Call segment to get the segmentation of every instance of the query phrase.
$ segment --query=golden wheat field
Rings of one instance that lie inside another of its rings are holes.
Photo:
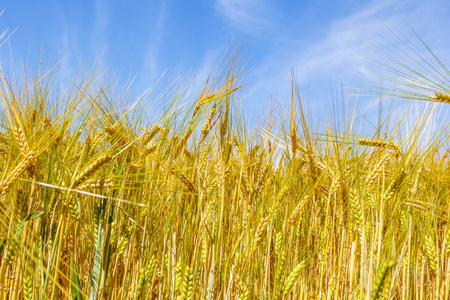
[[[323,131],[311,126],[297,85],[293,79],[291,104],[282,117],[270,116],[259,126],[248,131],[236,95],[247,82],[238,56],[232,53],[227,61],[215,71],[194,97],[185,98],[182,86],[172,97],[161,116],[149,118],[145,106],[137,105],[136,99],[121,99],[111,83],[98,80],[96,69],[80,73],[66,89],[60,90],[53,72],[37,72],[32,78],[0,74],[0,97],[4,106],[0,116],[0,281],[1,299],[349,299],[449,299],[450,281],[450,208],[448,200],[450,189],[449,159],[446,144],[448,137],[447,126],[431,139],[427,133],[427,120],[433,117],[432,111],[423,111],[406,132],[393,119],[385,118],[374,134],[358,131],[352,120],[351,109],[343,126],[330,121]],[[405,77],[405,87],[389,91],[387,96],[449,103],[450,90],[426,73],[421,78]],[[403,75],[404,61],[393,57],[394,75]],[[273,117],[284,121],[271,122]]]

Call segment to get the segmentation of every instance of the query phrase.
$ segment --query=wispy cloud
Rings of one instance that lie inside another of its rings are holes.
[[[57,57],[59,65],[57,66],[59,79],[61,83],[68,84],[72,81],[76,70],[78,66],[77,65],[79,59],[80,51],[79,46],[77,40],[78,32],[78,28],[73,26],[66,20],[68,19],[60,4],[56,4],[55,9],[56,19],[60,27],[60,35],[58,39],[57,49],[58,57]]]
[[[377,53],[367,53],[371,49],[364,42],[376,40],[379,34],[389,32],[390,28],[399,28],[405,25],[399,15],[390,7],[383,2],[375,1],[348,16],[333,21],[326,25],[328,29],[322,39],[315,37],[313,42],[293,36],[268,36],[267,39],[273,39],[272,44],[283,46],[270,48],[270,55],[266,55],[255,67],[252,73],[253,83],[247,91],[246,98],[259,100],[250,100],[259,103],[255,107],[261,106],[261,98],[265,107],[269,101],[269,96],[274,93],[281,103],[286,103],[290,97],[290,74],[291,68],[295,69],[301,92],[305,95],[308,90],[313,90],[314,100],[320,100],[314,104],[319,106],[324,105],[326,90],[330,88],[330,82],[336,84],[342,80],[344,84],[357,85],[361,76],[364,66],[363,58],[368,55],[376,55]],[[405,19],[416,20],[412,17],[421,9],[420,5],[413,8],[412,5],[406,9]],[[378,45],[392,48],[387,41],[378,40]]]
[[[283,48],[272,49],[277,52],[268,56],[263,60],[260,67],[256,66],[256,71],[262,81],[265,76],[267,80],[274,81],[284,80],[290,73],[291,68],[297,71],[297,78],[301,85],[305,86],[312,80],[322,81],[333,74],[347,73],[349,67],[355,60],[355,55],[361,54],[364,47],[358,38],[365,32],[375,30],[379,26],[374,20],[373,16],[381,9],[381,5],[376,5],[357,12],[352,15],[334,22],[328,25],[328,32],[321,38],[312,43],[304,39],[299,39],[292,36],[285,37],[277,42],[283,44]],[[275,84],[268,85],[275,87],[281,85]],[[268,86],[267,83],[261,83],[262,86]]]
[[[271,28],[273,25],[270,21],[272,15],[275,9],[269,5],[266,1],[260,0],[217,0],[215,3],[215,10],[221,15],[236,29],[243,32],[255,34],[262,33],[263,29]]]
[[[109,9],[108,2],[104,0],[95,0],[95,19],[92,31],[93,31],[92,42],[93,47],[100,55],[104,55],[108,49],[108,43],[107,36],[109,20]]]
[[[61,48],[62,54],[63,56],[60,69],[59,70],[59,75],[62,82],[69,83],[74,75],[73,76],[74,72],[75,69],[72,52],[72,48],[70,44],[71,44],[69,40],[69,30],[66,28],[64,28],[63,32]]]
[[[144,70],[142,78],[146,81],[152,84],[160,77],[165,70],[161,70],[158,63],[159,59],[159,53],[161,45],[164,36],[166,13],[167,5],[167,1],[161,1],[158,10],[154,15],[156,18],[155,24],[151,24],[154,29],[150,33],[146,48],[147,49],[144,55]]]

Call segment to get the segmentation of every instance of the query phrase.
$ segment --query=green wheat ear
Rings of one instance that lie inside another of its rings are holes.
[[[376,275],[375,278],[374,282],[372,286],[372,291],[371,300],[375,300],[380,299],[385,281],[390,269],[391,269],[395,262],[393,261],[388,261],[381,266]]]

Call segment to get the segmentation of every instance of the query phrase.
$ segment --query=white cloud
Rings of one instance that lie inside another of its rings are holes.
[[[156,80],[160,77],[165,70],[160,70],[158,62],[159,53],[162,41],[164,35],[166,15],[166,9],[167,1],[161,1],[161,3],[158,10],[155,14],[156,18],[156,22],[153,27],[154,29],[150,34],[150,38],[147,45],[146,49],[146,53],[144,59],[144,67],[145,65],[143,76],[148,83],[154,84]]]
[[[224,16],[229,23],[231,25],[238,30],[247,33],[258,34],[262,33],[262,30],[272,27],[274,25],[269,21],[274,12],[274,7],[269,6],[267,2],[262,0],[217,0],[215,3],[215,9],[220,15]]]
[[[354,86],[361,82],[361,76],[360,72],[364,71],[364,63],[360,60],[367,55],[378,60],[383,58],[376,51],[370,52],[369,45],[363,42],[374,41],[378,46],[386,47],[387,51],[395,51],[394,47],[388,44],[393,40],[384,41],[379,39],[379,34],[387,34],[393,28],[398,28],[402,34],[412,34],[411,30],[404,24],[400,16],[389,6],[384,2],[375,1],[350,15],[332,22],[328,25],[328,32],[320,39],[315,38],[315,42],[311,43],[293,36],[267,36],[267,40],[272,40],[272,44],[281,46],[270,48],[270,53],[257,64],[252,72],[252,83],[245,98],[253,102],[262,102],[268,104],[270,93],[275,93],[277,97],[283,104],[290,100],[290,71],[292,67],[295,71],[304,97],[310,85],[312,90],[320,92],[311,100],[319,100],[316,105],[324,105],[325,90],[330,88],[330,81],[337,83],[342,79],[345,86]],[[429,21],[439,7],[421,9],[428,4],[412,3],[392,3],[403,8],[400,12],[406,20],[411,20],[411,26],[422,28],[421,32],[433,35],[438,22],[436,19],[431,25]],[[416,19],[418,12],[424,12],[421,19]],[[445,48],[442,47],[435,52],[445,53]],[[422,36],[426,42],[428,36]],[[368,105],[362,109],[369,109]],[[441,29],[446,32],[450,29]],[[254,103],[255,107],[261,106]]]
[[[93,36],[92,40],[93,48],[98,54],[102,56],[106,53],[108,49],[107,33],[109,21],[109,6],[107,2],[103,0],[95,0],[95,17],[93,29]]]

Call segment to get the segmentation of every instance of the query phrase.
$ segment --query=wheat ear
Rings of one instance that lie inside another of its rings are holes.
[[[359,232],[361,229],[361,227],[363,223],[363,219],[362,210],[358,195],[356,191],[352,188],[349,190],[350,204],[353,214],[353,219],[357,226]]]
[[[11,188],[11,187],[13,183],[30,164],[35,154],[35,151],[29,151],[23,158],[19,164],[15,167],[11,173],[0,185],[0,198],[6,195]]]
[[[438,263],[437,262],[437,253],[435,244],[433,238],[429,235],[428,234],[425,238],[425,248],[430,265],[431,269],[436,272]]]
[[[450,253],[450,226],[449,228],[448,226],[447,231],[445,238],[445,254]]]
[[[382,170],[388,162],[391,156],[391,153],[387,152],[379,161],[369,173],[366,179],[366,185],[371,186],[369,185],[373,185],[375,181],[381,172]]]
[[[107,154],[99,158],[78,174],[74,181],[73,186],[77,186],[83,179],[96,171],[104,164],[111,160],[112,156],[113,155]]]
[[[443,103],[450,103],[450,94],[436,93],[435,92],[435,96],[432,97],[432,99]]]
[[[385,192],[382,197],[384,201],[386,201],[390,200],[401,187],[405,179],[407,174],[406,173],[402,171],[395,179],[388,188]]]
[[[297,205],[293,212],[292,212],[290,216],[289,225],[291,225],[292,226],[295,222],[298,216],[308,202],[310,198],[310,195],[306,195]]]
[[[170,172],[176,176],[178,176],[183,184],[186,186],[191,193],[196,193],[197,191],[193,182],[186,177],[185,175],[180,172],[175,172],[175,170],[173,169],[169,169]]]
[[[372,291],[371,300],[375,300],[380,299],[383,290],[383,286],[390,269],[391,269],[394,264],[394,261],[389,261],[382,265],[380,269],[379,269],[377,273],[372,287]]]
[[[303,270],[306,265],[305,261],[302,261],[297,265],[288,277],[283,287],[282,294],[285,296],[290,292],[292,288],[295,283],[299,278],[302,270]]]
[[[399,147],[396,144],[389,142],[384,141],[379,139],[380,140],[373,140],[363,139],[359,139],[358,142],[361,145],[376,147],[387,149],[396,150],[394,151],[399,151]]]
[[[252,252],[255,251],[262,239],[262,237],[264,233],[267,228],[268,224],[270,220],[270,215],[268,215],[268,216],[261,219],[258,225],[254,238],[253,247]]]
[[[193,278],[193,269],[188,266],[186,266],[185,274],[185,278],[181,287],[181,293],[178,299],[183,300],[191,299],[193,294]]]
[[[28,145],[27,141],[23,132],[20,126],[16,126],[14,131],[14,135],[18,144],[22,155],[24,156],[31,151]]]
[[[143,138],[142,141],[142,145],[144,146],[158,134],[162,129],[162,127],[156,125],[152,127],[151,130],[147,131],[147,132]]]
[[[212,118],[213,118],[218,106],[219,102],[216,102],[212,108],[208,117],[205,122],[204,126],[202,128],[201,133],[200,144],[206,137],[206,136],[209,132],[211,125]]]
[[[83,182],[77,186],[77,189],[81,189],[100,188],[112,188],[114,185],[114,180],[112,179],[90,179]]]

